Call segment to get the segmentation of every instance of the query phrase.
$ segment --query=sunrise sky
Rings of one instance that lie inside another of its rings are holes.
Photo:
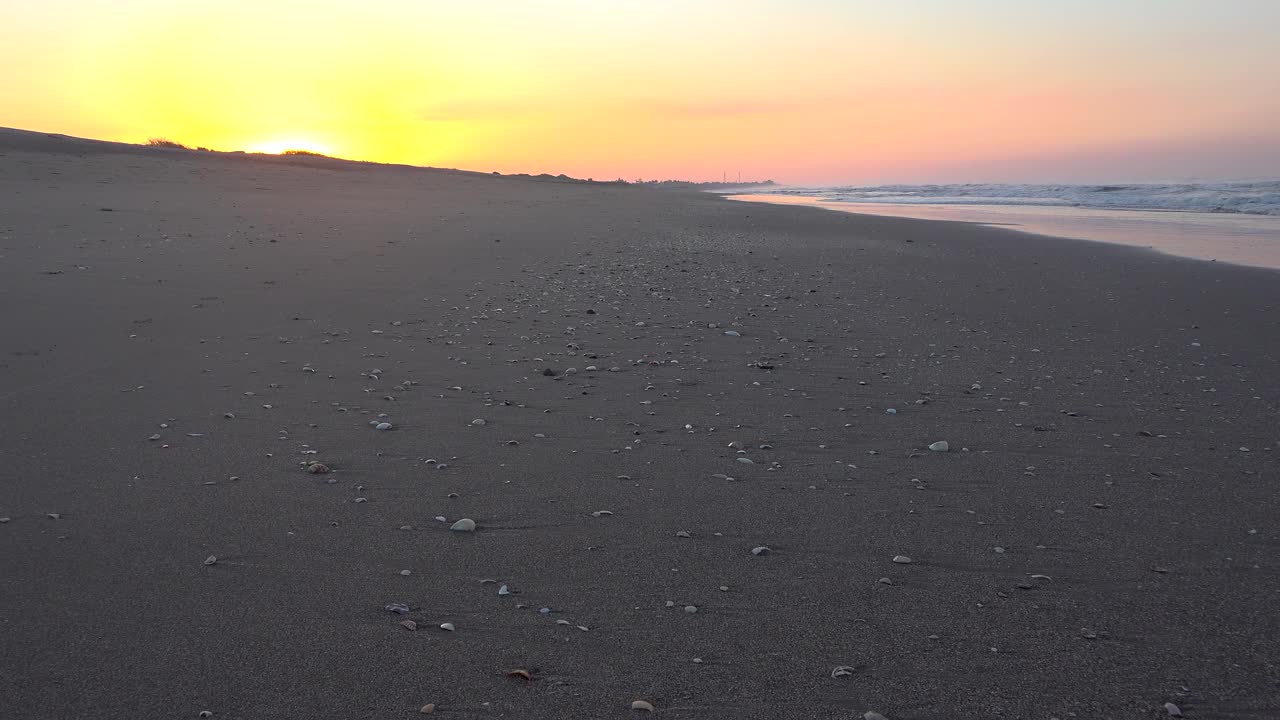
[[[307,148],[349,158],[508,172],[561,172],[578,177],[719,179],[722,172],[789,182],[1102,181],[1280,176],[1280,0],[644,0],[435,1],[223,0],[216,2],[62,0],[6,1],[0,12],[0,125],[136,143],[154,135],[221,150]]]

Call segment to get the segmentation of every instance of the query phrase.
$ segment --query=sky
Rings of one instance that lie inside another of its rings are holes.
[[[0,125],[129,142],[160,136],[218,150],[310,149],[347,158],[501,172],[547,172],[594,178],[771,179],[790,184],[957,182],[1093,182],[1280,177],[1280,0],[480,0],[221,0],[217,3],[170,0],[0,0]]]

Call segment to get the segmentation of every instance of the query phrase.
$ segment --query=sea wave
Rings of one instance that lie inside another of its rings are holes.
[[[799,195],[840,202],[910,204],[1071,206],[1092,208],[1252,214],[1280,216],[1280,179],[1265,181],[1165,184],[1054,185],[1042,184],[962,184],[855,186],[804,188],[788,187],[763,192],[770,194]]]

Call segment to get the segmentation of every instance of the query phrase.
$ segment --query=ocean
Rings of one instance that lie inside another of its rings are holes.
[[[1280,181],[1161,184],[1062,185],[1004,184],[898,185],[850,187],[787,187],[731,197],[742,200],[811,205],[850,212],[981,223],[1040,234],[1137,246],[1184,257],[1280,269]]]

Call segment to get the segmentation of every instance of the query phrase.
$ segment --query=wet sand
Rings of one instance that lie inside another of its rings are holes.
[[[854,213],[964,222],[995,226],[1035,234],[1119,244],[1149,249],[1182,257],[1280,270],[1280,216],[1246,214],[1037,205],[1013,205],[839,202],[808,196],[773,194],[730,195],[736,200],[791,205],[802,205]]]
[[[0,132],[0,575],[0,716],[20,718],[366,718],[416,717],[427,703],[443,718],[598,718],[638,716],[637,699],[669,718],[1020,718],[1161,718],[1173,702],[1189,719],[1280,716],[1280,640],[1276,463],[1280,393],[1280,274],[1094,243],[1038,238],[986,227],[739,203],[704,194],[340,163],[123,148]],[[475,533],[449,532],[459,517],[475,519]]]

